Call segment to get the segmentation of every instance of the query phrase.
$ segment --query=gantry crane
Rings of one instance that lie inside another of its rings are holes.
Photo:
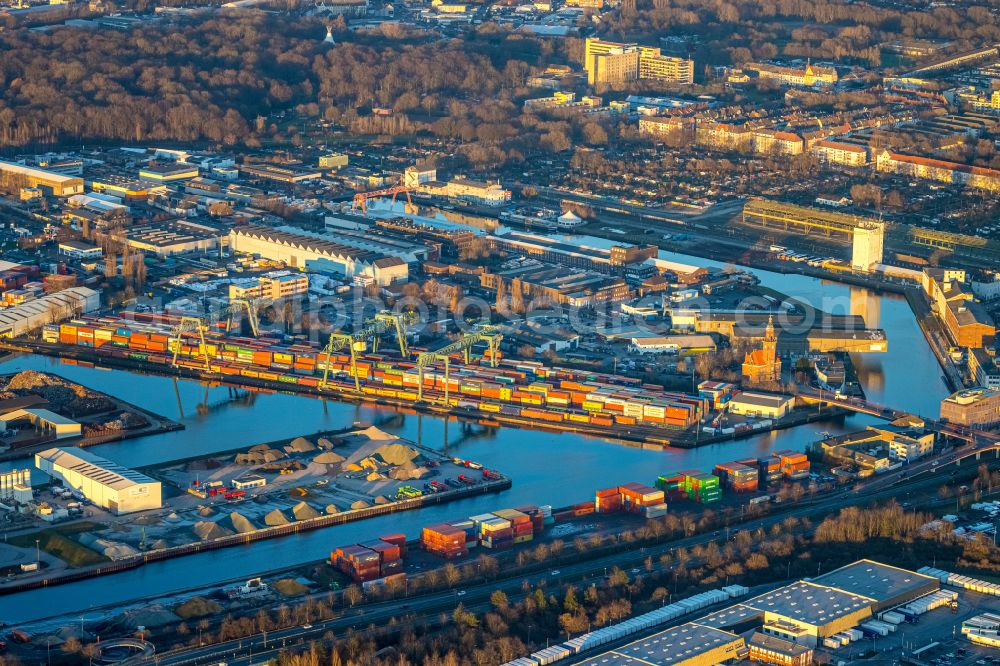
[[[176,367],[178,357],[183,340],[183,333],[197,333],[199,338],[199,347],[198,351],[204,362],[205,371],[209,370],[209,360],[206,349],[207,349],[205,338],[206,325],[202,318],[194,316],[186,315],[181,317],[178,323],[174,328],[172,337],[168,338],[169,343],[173,348],[172,366]]]
[[[351,373],[354,378],[356,390],[360,392],[360,382],[357,372],[357,353],[367,351],[370,342],[373,353],[377,351],[379,338],[385,333],[395,332],[399,346],[401,358],[405,359],[409,356],[406,340],[406,328],[417,320],[416,314],[410,312],[396,313],[389,311],[383,311],[376,314],[372,319],[366,320],[363,327],[353,333],[332,333],[323,351],[325,358],[324,372],[320,386],[324,388],[327,386],[331,357],[334,352],[346,350],[350,352],[351,364]]]
[[[249,321],[253,337],[259,337],[260,332],[259,327],[259,313],[264,309],[270,306],[273,302],[270,298],[247,296],[239,296],[241,297],[230,298],[230,302],[222,312],[228,317],[226,329],[227,333],[231,330],[234,316],[241,315],[245,312]]]
[[[450,355],[462,351],[466,365],[470,362],[472,348],[477,344],[485,341],[490,357],[492,367],[496,368],[499,351],[499,346],[503,336],[495,326],[488,324],[480,324],[475,331],[464,335],[459,339],[437,350],[422,353],[417,357],[418,380],[418,399],[423,400],[423,380],[425,368],[443,359],[445,367],[445,391],[444,400],[447,405],[449,397],[449,385]]]
[[[412,201],[409,193],[416,190],[416,188],[399,184],[394,186],[378,190],[363,192],[359,192],[354,195],[352,206],[352,210],[361,209],[363,213],[367,214],[367,202],[372,199],[391,197],[391,201],[394,206],[398,194],[404,193],[406,197],[408,205],[412,206]]]

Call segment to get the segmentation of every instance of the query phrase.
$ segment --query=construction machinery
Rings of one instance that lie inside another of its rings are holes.
[[[170,347],[172,351],[172,365],[177,368],[177,361],[185,333],[196,333],[199,339],[198,354],[204,362],[204,368],[207,372],[210,368],[209,359],[206,349],[205,334],[207,327],[204,321],[199,317],[186,315],[181,317],[174,329],[172,334],[168,339]]]
[[[377,353],[378,343],[382,335],[393,331],[398,341],[401,358],[405,360],[408,356],[406,337],[406,328],[417,321],[417,314],[410,312],[397,313],[390,311],[381,311],[372,318],[365,321],[360,329],[352,333],[332,333],[324,349],[325,363],[323,375],[320,387],[325,388],[328,383],[329,370],[333,352],[349,351],[351,362],[351,373],[354,379],[356,390],[360,392],[360,382],[357,371],[357,354],[366,352],[370,346],[373,353]]]
[[[425,369],[437,362],[443,361],[445,366],[444,401],[447,405],[449,395],[450,355],[457,353],[462,353],[466,364],[470,363],[472,347],[480,343],[486,343],[492,367],[497,367],[499,352],[499,345],[503,337],[496,326],[486,323],[481,323],[474,332],[465,334],[459,339],[435,351],[430,351],[419,354],[416,362],[418,371],[418,399],[423,401],[424,373]]]

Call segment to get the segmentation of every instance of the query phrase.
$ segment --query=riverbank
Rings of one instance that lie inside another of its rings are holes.
[[[153,550],[106,564],[47,576],[43,573],[28,580],[0,581],[0,596],[23,591],[58,585],[134,569],[153,562],[182,557],[186,555],[256,542],[323,528],[450,502],[469,497],[499,492],[511,488],[512,482],[507,476],[496,480],[485,480],[479,484],[376,506],[306,519],[283,525],[259,529],[252,532],[226,536],[206,542],[197,542],[163,549]]]
[[[39,373],[46,376],[55,378],[75,391],[86,391],[101,399],[105,400],[113,407],[98,413],[84,415],[78,421],[84,429],[90,424],[88,419],[98,416],[108,416],[116,412],[139,415],[147,421],[148,425],[139,428],[112,430],[93,434],[61,439],[53,438],[20,446],[13,446],[0,452],[0,462],[30,458],[36,453],[58,444],[62,446],[72,446],[84,448],[170,432],[185,430],[184,425],[166,417],[135,405],[120,398],[79,384],[55,373]],[[18,373],[0,375],[0,382],[5,383]]]
[[[904,293],[908,303],[927,342],[930,349],[937,359],[944,373],[942,377],[951,391],[957,391],[964,387],[962,374],[955,365],[948,352],[947,334],[933,313],[926,295],[921,290],[909,289]]]

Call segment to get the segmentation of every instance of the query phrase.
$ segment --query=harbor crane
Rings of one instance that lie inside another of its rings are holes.
[[[466,364],[470,363],[472,347],[482,342],[486,343],[492,367],[496,368],[499,352],[499,345],[503,337],[498,328],[490,324],[483,323],[473,332],[465,334],[459,339],[435,351],[430,351],[419,354],[416,362],[418,371],[418,399],[423,401],[424,372],[427,367],[443,360],[445,368],[444,401],[447,405],[449,395],[450,355],[462,352]]]
[[[351,373],[354,378],[356,392],[360,392],[360,382],[357,372],[357,353],[367,351],[370,342],[372,352],[377,353],[379,339],[386,333],[394,332],[398,342],[401,358],[406,359],[408,355],[406,336],[406,328],[417,321],[417,314],[410,312],[397,313],[389,311],[381,311],[372,318],[365,321],[361,329],[352,333],[332,333],[323,351],[325,358],[324,371],[320,387],[327,388],[332,353],[347,350],[351,359]]]
[[[172,349],[172,365],[177,368],[177,361],[183,339],[184,333],[196,333],[199,339],[199,344],[198,351],[204,363],[204,370],[209,371],[209,360],[205,338],[206,325],[202,318],[189,315],[183,315],[174,328],[172,336],[168,338],[169,344]]]
[[[226,328],[227,332],[231,331],[234,317],[241,316],[245,313],[249,322],[254,339],[260,336],[260,312],[273,304],[272,299],[268,298],[249,296],[239,296],[241,297],[230,298],[229,304],[223,309],[222,313],[228,317]]]
[[[361,209],[363,213],[367,214],[368,204],[368,200],[390,197],[393,205],[394,205],[398,194],[403,193],[406,197],[408,205],[412,206],[412,201],[409,193],[416,190],[416,188],[399,184],[394,186],[382,189],[364,192],[359,192],[354,195],[352,206],[352,210]]]

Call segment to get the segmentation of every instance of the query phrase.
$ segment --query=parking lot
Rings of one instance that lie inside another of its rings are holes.
[[[885,637],[866,638],[842,649],[831,652],[833,665],[841,662],[848,664],[858,663],[871,664],[930,664],[936,666],[963,666],[993,664],[1000,665],[1000,650],[974,644],[965,638],[961,632],[962,621],[986,612],[1000,614],[1000,597],[962,590],[959,594],[957,612],[945,607],[933,610],[920,617],[916,623],[900,623],[896,631]],[[876,654],[871,656],[873,648]]]

